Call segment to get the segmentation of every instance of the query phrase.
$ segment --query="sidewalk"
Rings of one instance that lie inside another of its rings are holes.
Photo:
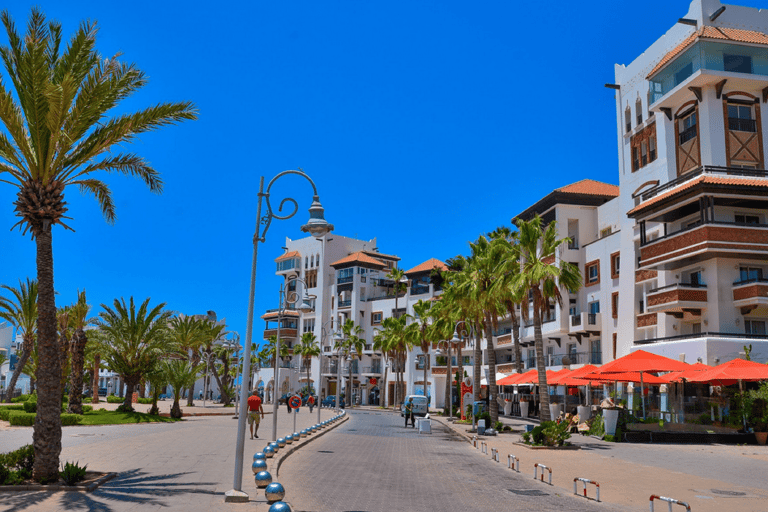
[[[760,446],[690,445],[611,443],[573,433],[570,441],[581,448],[577,450],[535,450],[515,444],[522,440],[518,432],[489,437],[479,436],[477,456],[490,458],[491,447],[500,451],[500,466],[507,467],[509,453],[519,458],[521,474],[533,476],[535,463],[543,464],[552,469],[552,484],[568,493],[573,493],[573,481],[576,477],[592,479],[600,484],[601,501],[627,507],[631,510],[648,510],[650,496],[654,494],[674,498],[687,503],[697,512],[720,512],[727,510],[742,512],[766,510],[765,501],[768,496],[768,474],[765,470],[768,459],[768,448]],[[470,443],[474,434],[469,433],[470,425],[450,423],[443,417],[430,415],[432,419],[450,428]],[[538,423],[518,418],[500,417],[501,421],[521,433],[527,425]],[[488,455],[480,453],[480,440],[487,443]],[[587,492],[590,497],[595,497],[595,487],[590,485]],[[657,510],[666,510],[667,504],[657,504]],[[579,483],[579,492],[583,492],[583,484]]]

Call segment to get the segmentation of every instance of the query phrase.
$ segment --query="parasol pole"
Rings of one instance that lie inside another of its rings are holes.
[[[739,379],[738,381],[740,393],[741,395],[741,402],[743,405],[743,383],[742,379]],[[746,420],[746,415],[745,411],[742,411],[742,415],[743,423],[745,431],[746,431],[747,427]]]
[[[644,387],[643,376],[644,372],[640,371],[641,396],[642,412],[644,421],[646,418],[645,395],[644,391]]]

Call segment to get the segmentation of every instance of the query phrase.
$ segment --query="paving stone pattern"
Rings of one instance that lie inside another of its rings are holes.
[[[286,488],[286,499],[295,512],[382,511],[479,511],[486,512],[510,510],[521,511],[604,511],[628,510],[571,496],[559,489],[534,480],[532,474],[517,474],[506,468],[506,461],[497,464],[441,425],[435,425],[432,435],[419,435],[414,428],[403,428],[403,421],[396,413],[350,412],[351,419],[331,435],[320,439],[311,446],[289,457],[280,468],[279,480]]]

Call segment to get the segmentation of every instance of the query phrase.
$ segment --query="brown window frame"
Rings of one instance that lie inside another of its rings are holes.
[[[618,265],[616,265],[616,258],[620,256],[620,251],[615,252],[610,255],[611,267],[611,277],[615,279],[615,278],[619,278],[620,274],[620,260]]]
[[[383,311],[375,311],[371,313],[371,325],[381,325],[383,321]],[[376,319],[376,315],[381,315],[379,320],[378,322],[374,319]]]
[[[585,269],[584,276],[585,282],[584,286],[587,287],[595,285],[600,283],[600,260],[599,259],[591,261],[585,264]],[[590,281],[589,276],[589,269],[593,266],[597,266],[597,270],[596,281]]]
[[[613,292],[611,296],[611,302],[612,318],[618,318],[618,302],[619,292],[617,291],[618,292]]]

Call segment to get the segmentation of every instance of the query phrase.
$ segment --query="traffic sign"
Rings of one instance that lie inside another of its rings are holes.
[[[301,404],[301,399],[299,396],[295,395],[289,398],[289,406],[294,409],[300,408]]]

